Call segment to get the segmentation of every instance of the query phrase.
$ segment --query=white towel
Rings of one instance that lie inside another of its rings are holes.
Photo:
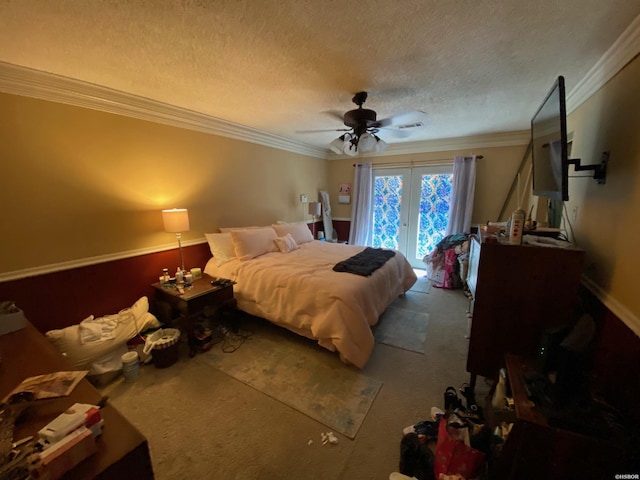
[[[109,315],[95,319],[92,314],[79,324],[80,343],[84,344],[109,340],[115,338],[115,330],[118,324],[118,319],[117,315]]]

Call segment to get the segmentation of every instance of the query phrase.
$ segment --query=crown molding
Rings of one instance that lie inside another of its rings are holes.
[[[503,132],[499,133],[461,137],[457,137],[425,141],[390,144],[383,152],[377,153],[373,152],[369,153],[363,153],[357,156],[353,157],[342,154],[329,153],[328,160],[335,160],[349,158],[375,157],[434,152],[467,150],[481,148],[513,146],[527,145],[530,139],[530,131],[525,131]]]
[[[0,91],[7,93],[41,99],[140,119],[226,137],[309,156],[326,159],[327,149],[316,147],[204,114],[143,97],[78,80],[0,61]]]
[[[567,96],[566,102],[567,114],[571,113],[600,89],[614,76],[621,70],[640,53],[640,14],[632,22],[584,77]]]
[[[0,283],[15,280],[84,267],[139,256],[177,249],[176,244],[172,243],[157,246],[91,257],[64,262],[39,266],[37,267],[2,273],[0,275]],[[206,238],[204,238],[182,241],[183,247],[207,243]]]
[[[0,61],[0,92],[42,99],[140,119],[226,137],[322,159],[347,159],[347,155],[336,155],[327,148],[317,147],[190,110],[82,81]],[[567,112],[571,113],[602,87],[640,52],[640,16],[638,16],[567,96]],[[392,144],[384,152],[363,154],[363,157],[384,156],[479,148],[520,145],[529,143],[528,132],[507,132],[484,135]]]

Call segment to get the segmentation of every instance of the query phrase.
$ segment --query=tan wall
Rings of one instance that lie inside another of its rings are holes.
[[[325,161],[248,143],[114,115],[23,97],[0,94],[0,151],[3,210],[1,226],[0,273],[172,243],[173,236],[162,231],[160,209],[170,207],[187,207],[190,211],[192,230],[184,235],[185,240],[202,238],[202,234],[230,224],[264,224],[278,220],[311,220],[297,197],[305,192],[312,201],[320,188],[330,192],[334,218],[350,218],[351,206],[337,204],[338,184],[353,183],[353,158]],[[586,274],[606,306],[640,334],[640,299],[634,282],[640,263],[632,247],[640,231],[640,135],[640,115],[640,57],[636,59],[568,117],[568,128],[573,137],[572,156],[586,163],[597,162],[603,150],[612,152],[606,186],[600,186],[592,179],[570,179],[567,208],[577,243],[588,252]],[[485,156],[478,164],[474,224],[497,219],[525,150],[525,146],[484,148],[473,152]],[[422,162],[472,154],[470,150],[365,158],[377,164]],[[515,208],[514,198],[505,210],[509,213]],[[527,200],[527,210],[535,199]]]
[[[615,313],[628,323],[633,322],[636,334],[640,334],[640,299],[637,278],[640,267],[640,258],[635,252],[635,246],[640,235],[640,84],[640,56],[628,65],[586,102],[573,112],[568,119],[568,131],[574,133],[572,158],[580,158],[583,164],[598,163],[602,151],[610,151],[610,158],[605,186],[590,178],[569,178],[569,201],[566,206],[575,236],[575,241],[586,251],[587,259],[586,275],[600,290],[600,294]],[[589,171],[576,173],[570,168],[570,175],[590,175]]]
[[[267,224],[280,220],[286,221],[311,220],[298,199],[301,192],[312,196],[326,185],[327,161],[236,140],[96,111],[13,95],[0,94],[0,110],[2,114],[0,133],[2,220],[0,224],[0,273],[175,243],[175,234],[164,233],[160,209],[177,207],[189,209],[191,231],[182,235],[185,240],[202,238],[204,233],[215,231],[220,226]]]
[[[445,163],[453,164],[453,158],[457,156],[474,154],[483,155],[483,159],[478,160],[476,190],[472,222],[478,224],[482,224],[488,221],[497,221],[499,215],[515,177],[519,165],[526,150],[526,145],[521,146],[480,148],[476,152],[465,151],[433,152],[429,153],[359,158],[355,161],[363,161],[372,162],[375,168],[377,164],[398,164],[398,166],[409,166],[413,162],[421,165],[426,162]],[[331,195],[333,217],[349,219],[351,215],[351,205],[337,205],[337,195],[339,184],[344,183],[354,184],[354,158],[329,161],[328,183]],[[507,203],[506,214],[508,217],[515,208],[515,194],[511,202]]]
[[[568,130],[573,139],[571,158],[581,158],[583,164],[598,163],[602,152],[609,151],[611,156],[605,185],[599,185],[591,178],[569,178],[569,200],[566,204],[566,211],[572,225],[563,225],[575,243],[586,251],[585,275],[590,286],[607,307],[640,336],[640,300],[636,278],[640,268],[640,258],[635,253],[635,244],[640,235],[640,117],[640,56],[632,62],[568,117]],[[488,220],[496,220],[527,147],[523,145],[519,147],[481,148],[474,152],[486,157],[478,161],[476,191],[473,219],[473,223],[484,223]],[[353,183],[353,159],[329,160],[328,183],[332,197],[333,217],[350,219],[351,205],[337,205],[337,188],[340,183]],[[382,157],[366,157],[358,160],[386,163],[408,164],[436,159],[452,158],[456,155],[470,155],[468,150]],[[521,179],[521,186],[527,192],[523,206],[528,213],[531,206],[535,206],[533,217],[542,223],[546,221],[545,201],[531,195],[531,181],[527,182],[527,172],[531,162],[528,157]],[[507,218],[516,207],[515,194],[506,208]],[[572,167],[569,175],[592,175],[592,172],[574,172]]]

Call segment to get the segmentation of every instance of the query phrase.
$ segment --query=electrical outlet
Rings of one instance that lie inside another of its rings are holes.
[[[305,194],[301,194],[300,197],[300,202],[303,203],[307,203],[308,201],[307,195]]]

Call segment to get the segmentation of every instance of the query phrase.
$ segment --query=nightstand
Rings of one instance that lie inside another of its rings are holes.
[[[174,317],[181,317],[187,334],[190,356],[194,356],[196,352],[196,344],[194,334],[195,319],[203,314],[206,308],[208,314],[215,316],[222,313],[226,310],[235,309],[236,301],[233,295],[233,285],[221,286],[215,286],[210,283],[215,279],[204,273],[201,278],[194,280],[191,287],[186,287],[181,295],[176,288],[165,288],[159,283],[151,284],[154,289],[157,302],[168,304]]]

